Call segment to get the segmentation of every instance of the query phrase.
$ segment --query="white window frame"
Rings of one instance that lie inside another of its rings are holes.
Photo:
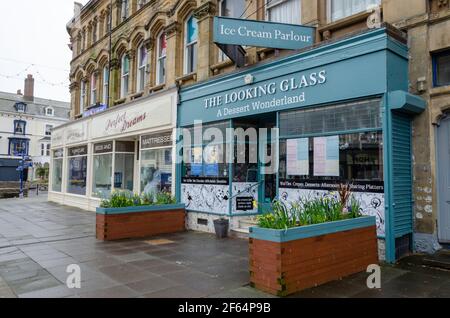
[[[128,96],[129,87],[130,67],[130,61],[129,57],[126,53],[122,56],[121,63],[121,78],[120,97],[122,98],[126,98],[124,97]],[[128,60],[128,72],[126,73],[124,73],[124,63],[126,57]],[[125,85],[126,83],[126,87]]]
[[[95,105],[97,102],[97,90],[98,78],[98,74],[99,73],[95,72],[91,74],[90,85],[90,103],[91,105]],[[95,78],[95,83],[93,83],[94,81]],[[96,85],[93,85],[94,84]]]
[[[147,65],[148,59],[148,52],[147,52],[144,44],[142,43],[138,48],[137,54],[138,56],[138,62],[136,76],[137,90],[140,92],[144,91],[145,87],[147,83],[147,79],[148,63]],[[145,52],[145,56],[146,60],[144,61],[140,60],[142,59],[141,54],[140,55],[142,49],[144,49],[146,53]]]
[[[192,19],[196,19],[194,20],[198,23],[197,19],[191,15],[189,16],[188,16],[184,24],[184,73],[185,75],[193,73],[195,73],[197,69],[198,46],[198,27],[197,30],[197,36],[196,40],[188,43],[187,41],[188,39],[188,22]],[[195,48],[191,51],[195,53],[196,53],[192,59],[194,64],[192,66],[192,70],[188,70],[188,60],[189,62],[188,55],[189,50],[187,49],[191,47]]]
[[[162,55],[161,52],[161,39],[164,35],[165,38],[165,34],[163,30],[157,38],[157,56],[156,77],[156,83],[157,85],[161,85],[165,83],[166,79],[166,67],[167,47],[167,38],[166,41],[166,54]],[[161,81],[161,79],[161,66],[164,71],[164,72],[163,76]]]
[[[51,107],[46,107],[45,110],[45,114],[46,116],[50,116],[53,117],[54,115],[54,109]]]
[[[84,112],[86,100],[86,92],[87,84],[85,80],[81,80],[80,87],[80,114],[82,114]]]
[[[129,0],[122,0],[121,7],[121,21],[125,21],[129,16],[129,12],[130,2]]]
[[[353,12],[349,15],[348,16],[344,16],[335,20],[332,19],[332,0],[327,0],[327,7],[326,5],[327,11],[327,22],[330,23],[338,21],[346,18],[357,14],[363,12],[365,11],[363,10],[364,11]],[[379,5],[380,7],[382,0],[378,0],[379,2],[378,7]]]
[[[269,1],[271,0],[265,0],[265,20],[269,22],[270,22],[269,15],[269,10],[285,2],[291,1],[289,0],[275,0]],[[301,12],[299,12],[300,18],[299,24],[303,23],[302,22],[301,16]],[[285,22],[289,24],[293,24],[292,21],[290,22]],[[301,0],[299,0],[300,2],[300,8],[301,6]]]
[[[47,136],[51,136],[51,131],[54,127],[54,125],[50,124],[45,124],[44,129],[44,135]],[[51,127],[50,128],[50,134],[47,134],[47,126]]]
[[[103,81],[102,90],[102,98],[103,104],[108,105],[109,101],[106,99],[108,99],[109,87],[109,69],[106,65],[104,68],[103,66],[102,77]]]

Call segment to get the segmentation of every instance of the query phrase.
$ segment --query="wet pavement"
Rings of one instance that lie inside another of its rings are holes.
[[[138,240],[128,240],[116,242],[103,242],[95,240],[95,213],[46,202],[46,196],[42,196],[23,199],[6,199],[0,201],[0,297],[48,297],[52,298],[67,297],[148,297],[152,298],[175,297],[191,298],[202,297],[229,297],[233,298],[274,297],[248,287],[248,241],[240,239],[217,240],[213,235],[191,231]],[[290,297],[450,297],[450,271],[427,268],[407,259],[398,266],[382,266],[382,289],[370,291],[366,286],[367,273],[362,273],[302,292]],[[65,285],[69,274],[66,270],[69,264],[78,264],[81,270],[81,289],[70,289]]]

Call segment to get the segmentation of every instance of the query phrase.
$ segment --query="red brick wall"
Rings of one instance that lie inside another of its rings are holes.
[[[250,261],[250,271],[251,283],[254,287],[275,295],[284,296],[359,272],[365,271],[368,265],[378,263],[378,256],[376,228],[374,226],[309,238],[280,243],[255,239],[250,239],[249,249]]]
[[[169,233],[180,232],[185,231],[185,209],[179,209],[177,210],[170,210],[158,212],[145,212],[110,215],[105,215],[97,214],[96,219],[96,237],[100,240],[116,240],[121,239],[145,237]]]

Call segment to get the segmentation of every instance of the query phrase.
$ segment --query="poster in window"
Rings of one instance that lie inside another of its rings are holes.
[[[309,175],[309,147],[308,138],[301,138],[299,139],[291,139],[287,140],[287,174],[292,176],[296,176]]]
[[[210,177],[217,177],[219,174],[219,168],[218,164],[219,160],[219,150],[217,145],[211,146],[211,145],[206,147],[204,152],[205,156],[205,160],[204,175]]]
[[[199,176],[202,175],[202,147],[194,147],[193,149],[192,156],[191,175],[195,176]]]
[[[318,137],[314,138],[314,176],[339,176],[339,136],[332,136],[328,137]]]

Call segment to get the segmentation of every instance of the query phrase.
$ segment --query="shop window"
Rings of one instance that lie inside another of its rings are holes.
[[[157,80],[157,85],[161,85],[161,84],[165,83],[166,69],[166,59],[167,45],[165,32],[164,31],[159,35],[157,43],[158,45],[157,50],[158,54],[157,59],[157,72],[156,76]]]
[[[197,127],[186,128],[189,132],[191,139],[189,149],[184,149],[183,154],[183,176],[192,178],[213,180],[228,179],[228,165],[226,162],[226,139],[226,129],[229,122],[214,123],[216,124],[203,125],[202,131],[196,131]],[[211,128],[214,128],[218,135],[208,140],[202,135],[206,130]],[[195,141],[195,134],[199,134],[199,136],[203,136],[200,144]],[[187,135],[182,137],[187,139]]]
[[[337,105],[320,107],[316,108],[290,111],[280,113],[280,136],[302,136],[312,134],[329,133],[339,131],[344,131],[360,129],[380,129],[382,124],[380,101],[379,99],[366,101],[349,103]]]
[[[98,76],[97,72],[95,72],[91,75],[90,86],[90,105],[95,105],[97,102],[97,80]]]
[[[266,19],[267,21],[283,23],[296,24],[301,24],[301,0],[266,0]]]
[[[10,138],[9,141],[9,154],[13,156],[15,156],[28,155],[29,149],[29,140],[27,139],[14,138]]]
[[[141,92],[144,90],[146,84],[147,72],[147,61],[148,59],[147,50],[144,44],[142,44],[138,49],[138,62],[137,79],[137,83],[138,91]]]
[[[332,22],[362,12],[366,11],[372,7],[376,6],[381,4],[381,0],[328,0],[329,16],[329,20]]]
[[[19,135],[25,135],[26,131],[26,121],[20,120],[15,120],[14,123],[14,134]]]
[[[351,182],[358,181],[379,182],[383,182],[383,139],[381,131],[327,136],[310,137],[289,139],[280,141],[280,180],[308,181],[311,184],[322,181],[339,182]]]
[[[114,189],[119,189],[133,191],[134,169],[134,162],[135,158],[134,153],[134,142],[122,141],[117,141],[116,144],[114,163]]]
[[[250,137],[246,137],[245,140],[241,140],[235,135],[234,143],[233,175],[233,182],[248,183],[254,183],[258,182],[258,166],[257,157],[258,149],[257,140],[250,140]],[[258,128],[258,125],[236,120],[234,122],[234,126],[235,132],[242,128],[242,131],[248,131],[248,129],[252,129],[256,132]],[[258,138],[255,135],[254,139]]]
[[[185,74],[189,74],[196,71],[197,63],[197,53],[198,47],[197,43],[198,37],[198,28],[197,19],[192,16],[186,21],[185,28],[185,39],[184,72]]]
[[[93,181],[92,196],[101,198],[105,198],[109,197],[112,188],[112,184],[113,146],[113,141],[107,142],[94,145],[93,166]]]
[[[45,126],[45,136],[51,136],[53,127],[53,125],[47,124]]]
[[[63,149],[53,150],[53,154],[52,175],[52,186],[51,190],[57,192],[61,192],[62,190],[62,181],[63,159]]]
[[[121,98],[125,98],[128,94],[129,90],[129,83],[130,63],[129,56],[125,53],[122,58],[121,65]]]
[[[103,69],[103,85],[102,96],[103,104],[108,105],[109,91],[109,70],[107,66],[106,65]]]
[[[78,146],[80,147],[69,148],[67,170],[67,192],[73,194],[86,196],[87,165],[87,146]]]
[[[172,148],[164,148],[162,149],[149,149],[141,151],[141,192],[150,193],[167,192],[171,192],[172,188]]]
[[[450,85],[450,49],[441,53],[435,54],[433,56],[433,70],[434,86],[436,87]]]

